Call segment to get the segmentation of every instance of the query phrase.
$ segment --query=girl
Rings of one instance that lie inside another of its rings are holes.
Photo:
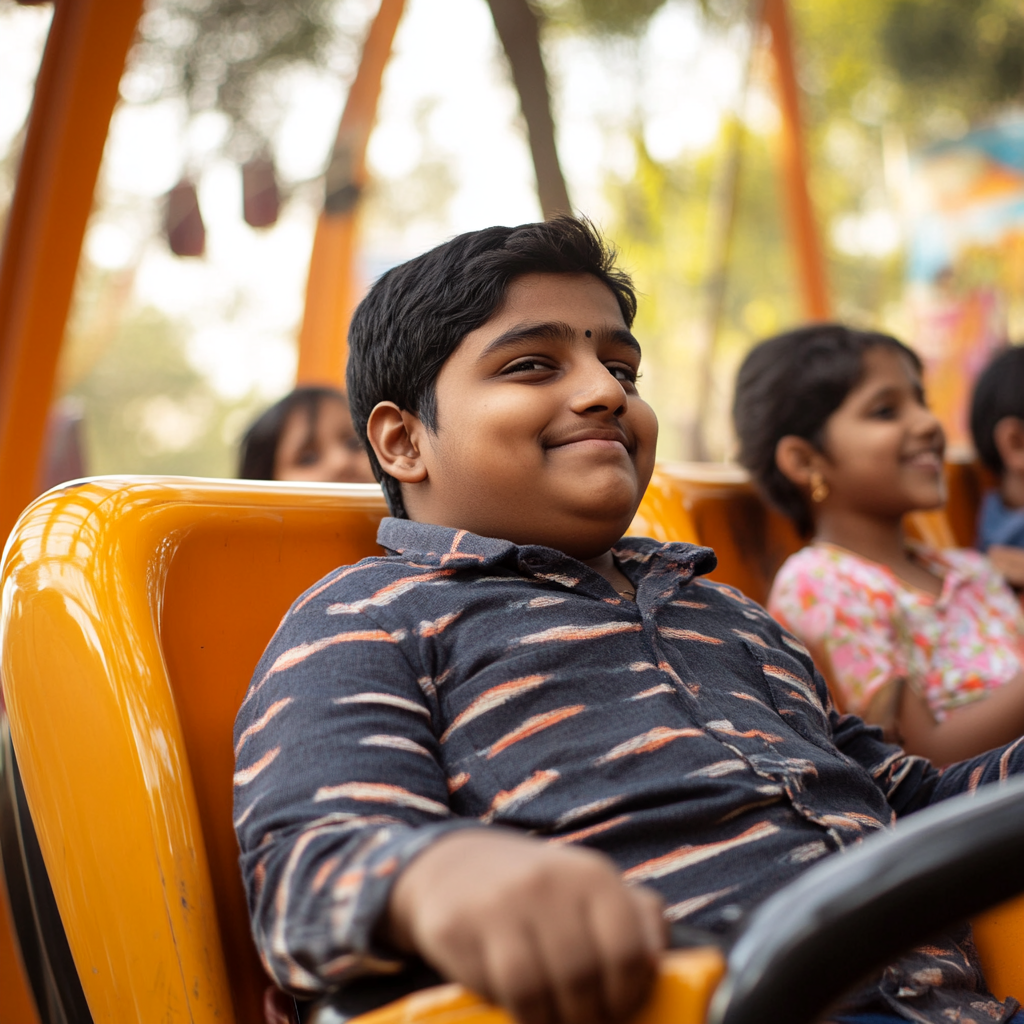
[[[346,394],[333,388],[305,386],[295,389],[263,413],[249,428],[242,440],[239,476],[246,479],[373,483],[374,479],[366,453],[354,431]]]
[[[742,462],[769,500],[787,514],[811,543],[786,561],[776,577],[768,602],[769,611],[810,648],[842,709],[881,725],[891,739],[940,765],[966,758],[1024,735],[1024,617],[1014,596],[984,557],[968,550],[934,551],[907,542],[902,531],[903,516],[913,510],[940,507],[945,499],[943,430],[924,400],[919,357],[893,337],[822,323],[761,342],[746,358],[738,377],[733,411]]]

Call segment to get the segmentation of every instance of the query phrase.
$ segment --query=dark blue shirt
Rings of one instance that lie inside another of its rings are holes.
[[[335,571],[295,602],[261,660],[236,723],[236,825],[256,941],[268,969],[282,985],[298,992],[322,992],[357,974],[399,968],[401,960],[374,937],[396,875],[420,849],[451,829],[506,825],[550,842],[585,844],[612,857],[628,882],[650,885],[663,894],[669,919],[721,932],[811,864],[925,805],[1019,770],[1024,752],[1016,745],[941,772],[883,741],[879,730],[837,714],[805,648],[756,605],[732,588],[701,578],[716,565],[710,549],[627,537],[613,550],[618,565],[636,588],[636,603],[621,598],[602,575],[560,552],[389,518],[377,538],[388,553]],[[983,1005],[991,1020],[1006,1020],[1014,1009],[987,996],[967,929],[894,965],[868,996],[915,1020],[944,1021],[943,1010]]]
[[[998,491],[990,491],[984,497],[979,515],[977,547],[984,552],[992,545],[999,545],[1024,548],[1024,508],[1010,508],[1005,505]]]

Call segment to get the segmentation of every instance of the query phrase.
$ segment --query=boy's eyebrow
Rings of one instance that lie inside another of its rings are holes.
[[[572,326],[562,320],[545,322],[517,324],[501,334],[487,345],[478,358],[482,359],[501,349],[514,346],[525,340],[545,340],[568,341],[574,339],[576,332]],[[599,328],[597,333],[607,339],[621,343],[641,354],[641,345],[627,328]]]

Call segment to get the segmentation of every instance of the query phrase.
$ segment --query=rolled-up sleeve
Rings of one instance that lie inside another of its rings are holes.
[[[453,815],[431,716],[436,714],[402,648],[403,633],[389,633],[362,613],[331,616],[320,603],[312,602],[288,615],[260,662],[235,723],[235,824],[255,941],[266,969],[281,986],[303,995],[328,991],[354,975],[400,970],[403,961],[378,938],[393,881],[408,862],[442,834],[480,823]]]

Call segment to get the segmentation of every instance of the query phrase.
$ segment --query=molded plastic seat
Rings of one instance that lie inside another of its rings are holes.
[[[662,540],[684,540],[712,547],[718,558],[718,566],[710,577],[734,586],[759,603],[765,603],[776,572],[786,558],[803,545],[788,519],[767,505],[757,492],[745,470],[733,465],[705,463],[660,463],[634,524],[633,532],[643,532]],[[659,514],[665,505],[677,505],[673,519]],[[666,496],[657,500],[652,492]],[[666,535],[674,528],[676,535]]]

